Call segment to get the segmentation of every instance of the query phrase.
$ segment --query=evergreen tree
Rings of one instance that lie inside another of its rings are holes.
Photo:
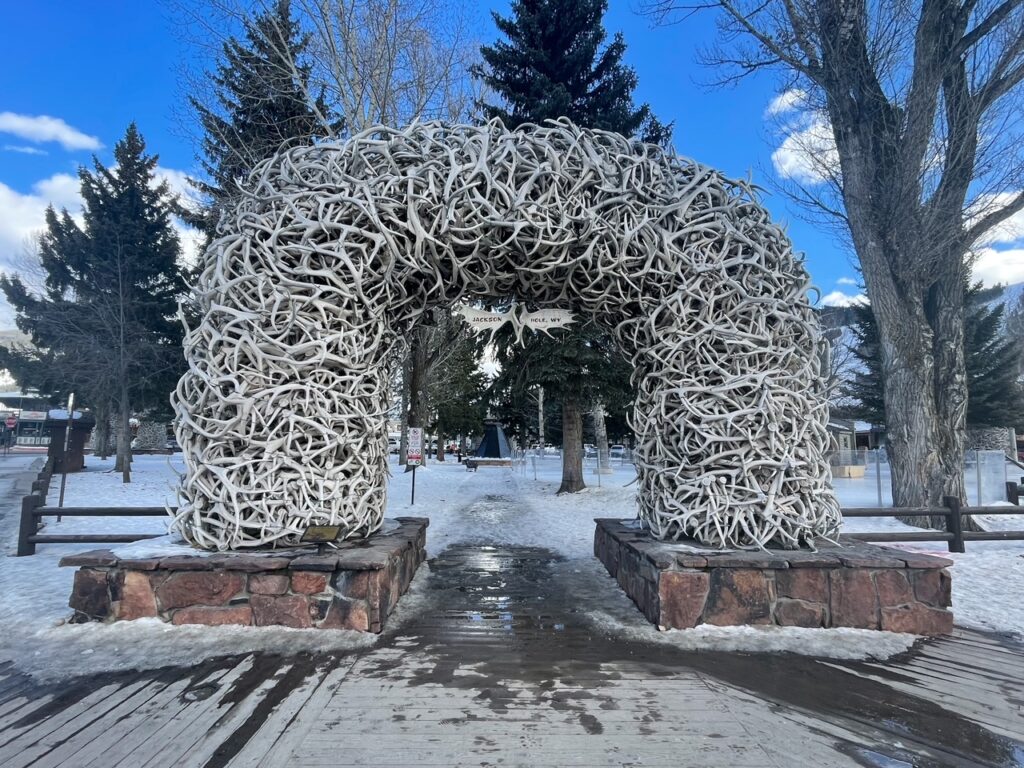
[[[309,41],[291,15],[290,0],[279,0],[269,11],[246,21],[244,41],[231,37],[223,45],[221,61],[209,78],[216,88],[213,103],[205,103],[195,96],[189,97],[203,130],[201,163],[209,178],[209,182],[196,184],[200,190],[211,198],[212,206],[195,224],[211,235],[220,209],[237,193],[238,185],[259,162],[273,156],[281,147],[311,143],[314,138],[340,128],[326,104],[323,93],[311,97],[310,66],[301,62]]]
[[[626,44],[618,33],[606,47],[603,17],[607,8],[606,0],[514,0],[509,18],[493,14],[496,25],[506,39],[481,48],[483,63],[472,72],[502,99],[503,104],[480,104],[486,117],[499,117],[510,128],[565,116],[581,127],[609,130],[666,145],[672,128],[657,121],[648,105],[634,106],[632,95],[638,80],[634,71],[622,62]],[[559,492],[575,492],[585,487],[582,474],[583,412],[602,402],[607,406],[629,392],[629,367],[615,350],[609,335],[581,316],[570,330],[560,331],[557,341],[536,333],[522,347],[507,334],[500,334],[499,360],[504,372],[497,386],[506,399],[503,408],[525,412],[527,392],[539,385],[562,405],[563,445],[563,476]]]
[[[1024,392],[1018,380],[1019,340],[1004,331],[1005,304],[990,302],[997,291],[982,289],[979,283],[967,291],[964,336],[968,396],[967,425],[971,428],[1019,426],[1024,424]],[[878,424],[885,423],[884,392],[882,381],[878,330],[870,306],[859,306],[854,309],[855,319],[853,329],[857,344],[852,352],[861,364],[861,370],[848,385],[847,394],[859,401],[859,417]]]
[[[499,117],[510,129],[525,123],[567,117],[581,127],[608,130],[660,144],[668,143],[672,126],[665,126],[654,117],[648,105],[635,106],[631,97],[638,81],[634,70],[621,62],[626,48],[621,33],[615,33],[611,43],[602,49],[606,36],[602,21],[607,8],[607,0],[516,0],[512,5],[512,16],[507,18],[491,12],[497,27],[507,39],[481,48],[483,64],[473,67],[473,74],[503,99],[503,104],[480,103],[487,118]]]
[[[32,293],[17,276],[0,276],[0,286],[17,314],[17,326],[32,339],[32,346],[0,351],[0,364],[8,368],[23,387],[35,387],[45,394],[61,397],[73,389],[82,403],[93,407],[101,419],[115,406],[119,413],[121,435],[129,435],[128,421],[133,411],[153,409],[167,416],[167,397],[183,370],[182,331],[174,315],[186,285],[179,268],[180,244],[171,223],[175,202],[166,183],[156,183],[154,172],[159,158],[146,154],[144,140],[133,123],[114,150],[116,169],[107,168],[94,158],[94,170],[80,169],[83,225],[79,226],[66,210],[59,214],[51,208],[46,213],[46,230],[40,240],[40,260],[46,276],[42,294]],[[119,460],[128,483],[130,456],[126,438],[119,447]]]
[[[844,389],[844,394],[857,402],[856,415],[860,418],[874,424],[885,424],[885,413],[878,331],[871,308],[867,305],[856,305],[849,308],[855,318],[851,326],[855,343],[851,351],[860,368],[850,379]]]

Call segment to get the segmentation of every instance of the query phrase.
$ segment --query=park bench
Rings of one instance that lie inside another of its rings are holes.
[[[468,458],[464,460],[467,471],[477,471],[479,463],[472,459]]]

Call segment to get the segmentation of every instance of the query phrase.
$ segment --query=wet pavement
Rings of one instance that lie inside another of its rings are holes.
[[[922,642],[901,657],[883,662],[831,661],[792,655],[684,651],[621,629],[645,621],[595,561],[565,560],[547,549],[478,543],[454,545],[431,559],[376,647],[357,651],[286,656],[259,654],[210,660],[189,668],[99,675],[40,685],[11,667],[0,668],[0,766],[209,766],[468,765],[879,766],[1024,766],[1024,649],[1010,640],[959,630],[951,638]]]

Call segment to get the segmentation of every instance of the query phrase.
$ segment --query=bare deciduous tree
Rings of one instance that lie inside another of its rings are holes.
[[[836,0],[717,0],[690,6],[675,0],[651,0],[644,9],[663,21],[680,12],[709,8],[717,12],[725,43],[706,57],[729,80],[771,68],[783,74],[783,93],[812,115],[818,132],[802,133],[818,183],[797,185],[802,203],[841,222],[855,249],[881,338],[886,417],[893,476],[893,496],[896,506],[936,505],[945,493],[963,497],[962,463],[967,398],[964,353],[964,288],[970,268],[969,249],[987,232],[1024,208],[1024,158],[1020,112],[1024,74],[1024,0],[918,0],[909,4]]]

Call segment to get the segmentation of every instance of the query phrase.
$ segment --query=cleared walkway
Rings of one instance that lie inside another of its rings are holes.
[[[407,619],[375,648],[346,655],[250,656],[219,659],[189,668],[95,676],[42,687],[9,667],[0,670],[0,766],[445,766],[630,765],[717,766],[1010,766],[1024,764],[1024,649],[1007,641],[961,630],[949,639],[925,642],[901,659],[880,663],[829,662],[784,655],[694,653],[645,644],[602,629],[593,622],[587,603],[615,593],[610,579],[591,587],[601,574],[542,549],[484,545],[452,547],[430,562],[430,572],[410,600]]]

